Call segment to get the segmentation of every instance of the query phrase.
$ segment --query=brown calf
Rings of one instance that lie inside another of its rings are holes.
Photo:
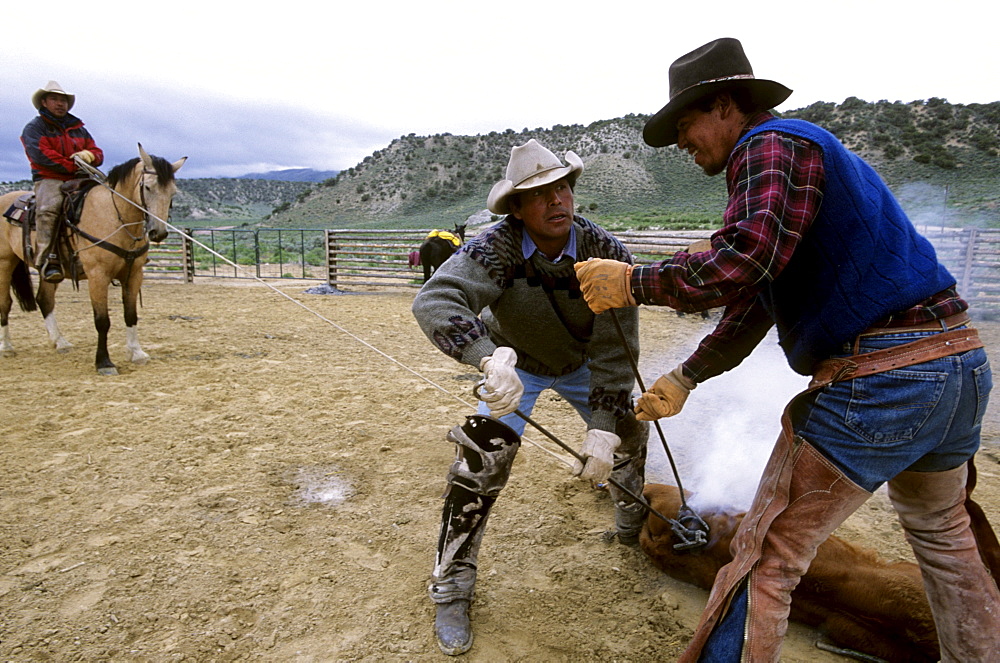
[[[893,662],[937,662],[939,653],[936,632],[918,566],[910,562],[888,563],[872,551],[831,536],[818,550],[816,558],[792,595],[791,619],[816,628],[835,645]],[[640,537],[640,546],[657,566],[672,577],[709,590],[718,570],[733,558],[729,550],[732,537],[744,514],[698,512],[711,528],[709,546],[696,551],[678,552],[668,524],[651,513]],[[649,483],[643,492],[654,509],[665,515],[676,514],[680,504],[677,487]]]

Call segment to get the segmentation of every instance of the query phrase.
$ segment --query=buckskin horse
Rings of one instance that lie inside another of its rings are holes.
[[[125,352],[128,359],[139,366],[148,362],[149,356],[140,346],[137,333],[137,301],[143,278],[143,268],[147,261],[150,241],[159,242],[166,238],[168,231],[163,219],[167,218],[176,189],[175,174],[188,158],[171,163],[160,157],[148,155],[140,143],[139,156],[112,168],[103,184],[89,189],[85,194],[78,221],[65,223],[62,232],[65,242],[61,255],[64,272],[69,272],[75,281],[87,279],[98,338],[95,363],[99,374],[116,375],[118,370],[109,357],[107,339],[110,323],[108,308],[108,289],[113,279],[121,284],[126,334]],[[5,220],[0,223],[0,356],[14,355],[8,325],[13,291],[24,311],[40,310],[52,345],[60,352],[67,352],[72,346],[61,334],[54,315],[56,285],[40,280],[37,293],[33,299],[30,273],[24,259],[22,227]],[[18,198],[31,192],[16,191],[0,197],[0,213],[6,212]]]
[[[432,230],[427,236],[419,249],[420,263],[423,267],[424,280],[425,284],[433,272],[437,270],[464,242],[467,224],[455,224],[454,234],[447,231]]]

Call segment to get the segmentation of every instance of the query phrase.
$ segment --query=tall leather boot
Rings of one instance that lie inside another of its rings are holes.
[[[42,279],[51,283],[57,283],[61,281],[63,276],[55,244],[55,232],[58,224],[63,198],[59,190],[60,182],[53,180],[40,180],[35,187],[36,197],[35,230],[35,265]]]
[[[456,457],[449,471],[435,566],[429,592],[431,600],[436,604],[435,633],[440,649],[447,655],[460,655],[472,648],[473,636],[469,615],[477,574],[477,559],[490,510],[509,477],[510,469],[521,439],[512,429],[493,418],[478,415],[467,418],[465,425],[454,427],[446,437],[457,445]]]
[[[965,506],[968,465],[964,464],[958,468],[942,472],[903,472],[889,482],[889,495],[919,565],[938,634],[942,662],[995,661],[1000,654],[1000,593],[996,582],[983,563],[974,534],[970,528],[970,518]]]

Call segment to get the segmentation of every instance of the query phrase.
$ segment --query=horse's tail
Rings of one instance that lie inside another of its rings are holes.
[[[18,261],[11,278],[10,286],[16,297],[22,310],[26,312],[36,311],[37,307],[36,301],[33,294],[33,290],[30,273],[26,263],[22,261]]]

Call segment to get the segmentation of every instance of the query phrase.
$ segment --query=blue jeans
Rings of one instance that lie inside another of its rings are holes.
[[[645,518],[646,510],[643,504],[634,500],[629,494],[641,495],[645,482],[645,469],[646,451],[649,428],[648,423],[638,421],[630,410],[616,425],[615,432],[622,440],[614,455],[615,464],[610,479],[608,489],[615,506],[615,530],[623,541],[631,540],[638,536]],[[592,417],[589,401],[591,389],[591,370],[585,365],[571,373],[558,377],[541,376],[517,369],[517,373],[525,388],[517,410],[529,417],[541,392],[549,388],[564,398],[578,413],[589,429]],[[513,413],[502,417],[500,421],[507,425],[520,435],[524,432],[526,421]],[[486,403],[480,401],[477,413],[489,416],[489,409]]]
[[[983,348],[873,375],[837,382],[817,391],[792,412],[793,429],[839,467],[854,483],[871,492],[903,471],[937,472],[955,468],[969,460],[979,448],[982,421],[992,386],[990,363]],[[938,332],[910,332],[861,338],[859,353],[864,353],[914,341]]]
[[[800,400],[790,412],[794,431],[836,464],[843,473],[860,487],[871,492],[903,471],[935,472],[953,469],[968,461],[979,448],[982,421],[992,386],[990,363],[983,348],[873,375],[833,383]],[[712,632],[699,660],[708,663],[739,661],[742,654],[744,626],[747,618],[747,590],[745,581],[736,591],[729,611]],[[922,331],[862,337],[858,352],[865,353],[911,342],[940,332]],[[849,346],[840,357],[854,354]]]
[[[588,402],[590,391],[591,373],[587,364],[566,375],[558,377],[542,376],[527,372],[517,368],[516,371],[524,387],[524,393],[517,408],[525,415],[530,416],[540,393],[546,389],[551,389],[564,398],[580,415],[589,427],[591,416],[591,410]],[[526,421],[512,412],[500,418],[501,422],[507,425],[520,435],[524,433]],[[489,416],[491,411],[485,402],[479,401],[477,414]]]

